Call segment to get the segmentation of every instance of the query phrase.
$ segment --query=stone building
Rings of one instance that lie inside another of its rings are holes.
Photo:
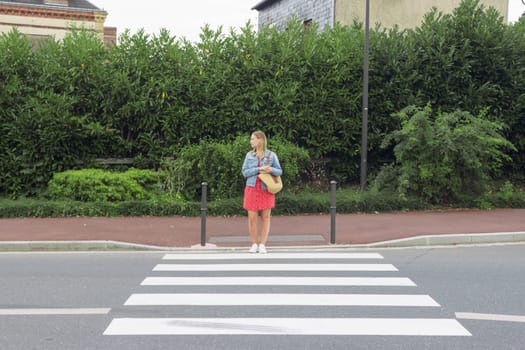
[[[48,37],[54,37],[59,40],[65,37],[67,31],[73,28],[84,28],[96,32],[106,44],[116,43],[116,28],[104,26],[107,15],[106,11],[100,9],[86,0],[0,0],[0,32],[10,32],[14,26],[20,32],[28,36],[31,41],[38,41]]]
[[[258,17],[259,28],[266,26],[276,26],[282,30],[288,19],[293,15],[307,25],[312,21],[317,22],[321,31],[326,26],[332,26],[336,23],[351,25],[354,19],[364,22],[366,0],[262,0],[252,8],[258,11]],[[460,4],[462,0],[370,0],[370,22],[373,27],[375,23],[380,23],[382,27],[389,28],[397,24],[401,29],[418,27],[424,15],[434,7],[445,13],[449,13]],[[486,7],[493,6],[508,22],[508,14],[509,0],[482,0],[481,3]]]

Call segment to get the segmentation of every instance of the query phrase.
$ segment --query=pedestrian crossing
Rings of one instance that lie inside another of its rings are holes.
[[[121,312],[127,313],[132,317],[115,317],[103,333],[108,336],[123,335],[322,335],[351,336],[355,335],[382,336],[468,336],[472,335],[454,318],[444,318],[440,316],[440,304],[429,295],[417,293],[417,285],[407,277],[400,277],[398,269],[391,264],[383,263],[384,257],[379,253],[340,252],[313,252],[309,253],[278,253],[262,254],[225,253],[165,254],[162,259],[152,270],[153,276],[147,276],[139,286],[140,292],[131,294],[125,302]],[[148,311],[159,307],[165,317],[145,317],[133,314],[137,309],[146,307]],[[246,310],[266,310],[261,316],[257,313],[246,316]],[[181,317],[177,310],[182,307],[191,317]],[[417,310],[418,317],[414,317],[408,310]],[[193,307],[197,311],[194,316],[190,315]],[[337,310],[332,317],[325,317],[331,314],[331,310]],[[304,308],[312,311],[305,316]],[[373,309],[374,313],[367,314],[368,309]],[[209,315],[201,315],[209,310]]]

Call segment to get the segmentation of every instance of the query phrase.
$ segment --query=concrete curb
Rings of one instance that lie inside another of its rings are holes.
[[[170,248],[144,245],[114,241],[5,241],[0,243],[0,252],[7,252],[44,251],[99,251],[103,250],[126,251],[161,250],[165,250]]]
[[[493,233],[447,234],[419,236],[373,243],[363,244],[310,245],[306,246],[271,246],[269,250],[276,251],[308,250],[312,251],[357,248],[365,249],[382,248],[399,248],[441,246],[483,245],[500,244],[525,243],[525,232],[499,232]],[[168,247],[121,242],[107,240],[109,241],[10,241],[0,242],[0,252],[59,251],[168,251],[191,252],[204,252],[208,253],[221,252],[235,252],[247,250],[246,246],[238,247],[218,247],[212,244],[204,246],[196,245],[189,247]]]
[[[445,234],[418,236],[407,238],[367,244],[365,245],[368,247],[381,247],[386,248],[395,247],[439,246],[462,245],[502,244],[507,243],[514,243],[525,242],[525,232],[499,232],[497,233],[481,233],[459,234]]]

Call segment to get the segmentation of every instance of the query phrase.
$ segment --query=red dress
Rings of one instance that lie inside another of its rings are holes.
[[[262,184],[261,180],[257,176],[256,181],[256,187],[245,186],[243,207],[247,210],[252,211],[258,211],[266,209],[271,209],[275,207],[275,194],[270,193],[266,189],[262,190]],[[260,159],[258,162],[258,166],[260,166]]]

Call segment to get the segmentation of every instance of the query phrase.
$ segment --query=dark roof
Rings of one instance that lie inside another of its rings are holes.
[[[258,11],[262,10],[271,5],[281,0],[264,0],[262,1],[261,1],[254,6],[252,8],[253,11],[254,9]]]
[[[103,11],[88,1],[86,0],[69,0],[69,5],[67,6],[57,5],[53,5],[45,4],[43,0],[0,0],[0,4],[9,4],[16,5],[18,4],[23,5],[27,5],[41,7],[54,7],[75,9],[79,9],[93,11]]]

